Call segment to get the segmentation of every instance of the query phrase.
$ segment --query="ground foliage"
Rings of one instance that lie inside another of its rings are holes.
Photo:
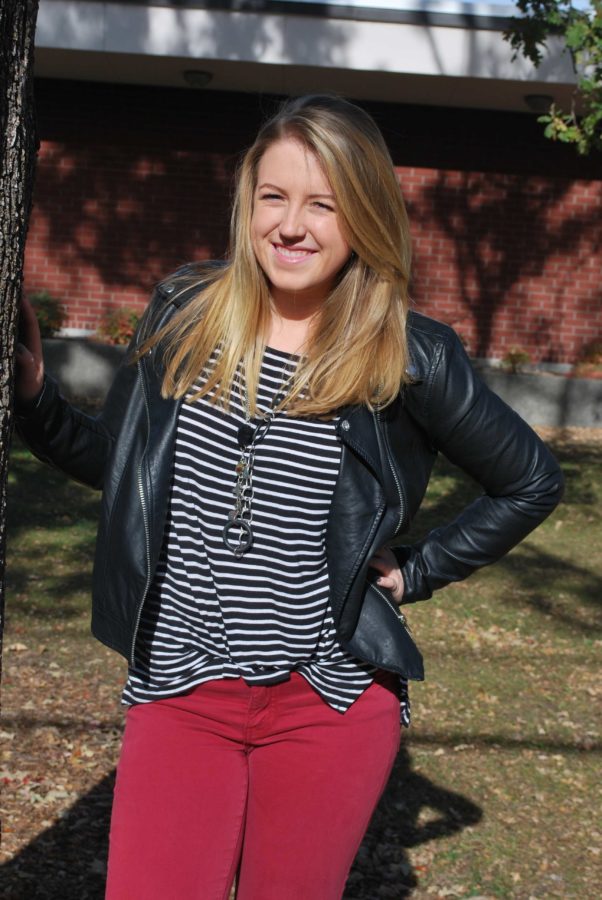
[[[413,688],[414,725],[404,739],[395,770],[353,868],[344,900],[378,900],[382,898],[598,898],[601,879],[599,825],[599,706],[601,687],[595,671],[601,643],[600,598],[602,594],[602,432],[570,431],[549,433],[567,476],[567,500],[550,520],[504,561],[407,612],[427,661],[427,681]],[[88,636],[88,597],[98,496],[44,468],[17,447],[10,482],[9,609],[0,766],[4,812],[0,894],[6,900],[102,898],[112,786],[123,718],[118,699],[125,672],[123,661]],[[453,513],[476,492],[473,485],[442,461],[415,529],[417,535]]]

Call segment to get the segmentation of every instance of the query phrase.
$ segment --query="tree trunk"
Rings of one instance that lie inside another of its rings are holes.
[[[8,455],[12,423],[14,353],[23,270],[24,249],[30,214],[36,155],[35,119],[33,101],[33,61],[35,29],[39,0],[0,0],[0,643],[2,637],[4,621],[4,594],[6,515],[6,490]]]

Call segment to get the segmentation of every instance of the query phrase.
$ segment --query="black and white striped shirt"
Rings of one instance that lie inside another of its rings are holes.
[[[141,703],[184,692],[210,679],[241,677],[248,683],[265,685],[286,679],[293,669],[303,675],[328,704],[343,713],[373,681],[374,667],[351,656],[339,645],[330,610],[325,545],[326,524],[342,453],[335,430],[336,420],[324,421],[277,413],[263,439],[256,446],[253,474],[252,526],[254,538],[252,547],[238,560],[223,542],[222,531],[234,504],[235,467],[239,459],[238,428],[245,420],[242,401],[235,390],[231,411],[227,412],[204,398],[182,404],[179,416],[168,514],[159,564],[143,608],[136,649],[136,666],[131,668],[123,696],[125,704]],[[294,357],[267,347],[263,359],[258,392],[258,409],[267,410],[282,386]]]

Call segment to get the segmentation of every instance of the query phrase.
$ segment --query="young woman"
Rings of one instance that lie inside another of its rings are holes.
[[[422,678],[421,657],[408,635],[398,604],[427,599],[436,590],[501,557],[550,513],[562,495],[558,464],[530,428],[477,379],[452,329],[408,310],[410,247],[406,214],[391,159],[376,125],[364,111],[340,99],[315,95],[291,101],[262,129],[240,168],[232,221],[231,249],[225,263],[189,265],[159,285],[99,418],[89,418],[62,400],[52,379],[44,378],[39,335],[31,309],[24,308],[29,337],[19,353],[18,418],[21,433],[36,455],[104,493],[94,577],[93,632],[98,638],[127,657],[130,669],[123,697],[128,709],[112,817],[107,897],[111,900],[225,900],[237,873],[237,900],[334,900],[342,896],[347,874],[392,766],[399,742],[399,710],[408,724],[407,678]],[[480,481],[484,493],[458,516],[410,547],[400,542],[422,500],[438,450]]]

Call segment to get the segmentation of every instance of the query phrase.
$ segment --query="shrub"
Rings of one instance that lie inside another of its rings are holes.
[[[125,307],[118,307],[111,310],[107,313],[98,329],[98,333],[101,338],[113,344],[128,344],[132,338],[140,318],[140,315],[133,309]]]
[[[61,303],[57,298],[51,296],[49,292],[44,290],[27,295],[35,310],[39,325],[42,338],[53,337],[61,328],[67,317],[65,309]]]
[[[578,377],[593,377],[598,378],[602,377],[602,338],[597,338],[582,347],[577,360],[573,369],[573,374]]]
[[[531,357],[528,351],[521,347],[515,346],[511,346],[502,359],[502,365],[513,373],[515,374],[521,371],[523,366],[530,364],[531,360]]]
[[[581,350],[579,354],[578,363],[581,363],[595,365],[602,365],[602,337],[594,340],[585,345]]]

